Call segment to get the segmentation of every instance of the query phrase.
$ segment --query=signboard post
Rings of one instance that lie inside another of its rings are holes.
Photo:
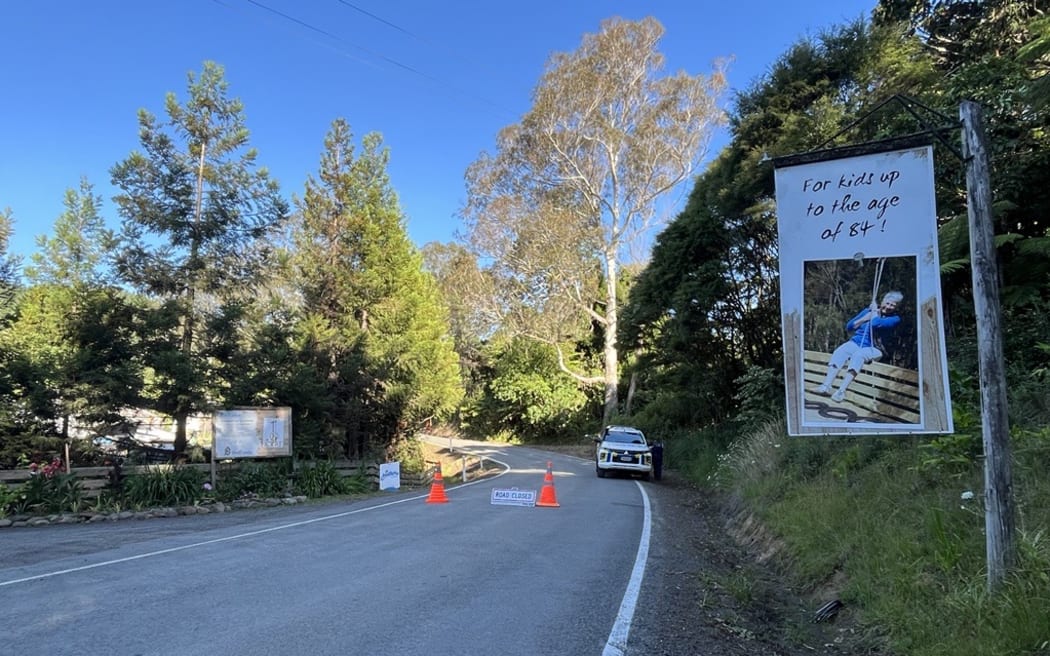
[[[963,125],[963,143],[967,164],[968,217],[970,236],[974,304],[977,315],[979,369],[983,442],[985,459],[986,553],[989,589],[993,591],[1000,587],[1017,560],[1014,508],[1012,496],[1012,473],[1005,369],[1002,345],[998,271],[996,264],[989,165],[980,105],[967,101],[960,105],[960,115]]]

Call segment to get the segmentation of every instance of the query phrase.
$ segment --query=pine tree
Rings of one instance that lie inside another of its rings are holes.
[[[65,211],[56,220],[51,236],[39,235],[36,240],[38,251],[31,256],[32,265],[25,269],[26,278],[32,283],[51,283],[77,285],[108,282],[108,275],[104,267],[108,256],[116,244],[113,232],[106,228],[104,219],[100,213],[102,198],[94,193],[94,187],[86,178],[82,178],[78,189],[67,188],[64,200]]]
[[[308,178],[293,233],[297,277],[312,331],[327,343],[325,361],[316,363],[323,368],[334,407],[330,420],[333,437],[352,455],[363,455],[370,444],[382,447],[429,416],[450,413],[462,396],[457,359],[448,330],[448,312],[441,302],[433,278],[423,270],[422,257],[407,236],[403,216],[387,173],[389,155],[377,133],[365,135],[361,153],[355,157],[352,132],[344,119],[335,120],[327,136],[317,177]]]
[[[139,133],[143,152],[136,151],[112,169],[113,183],[123,192],[114,198],[123,221],[116,266],[121,279],[161,302],[158,308],[177,332],[156,334],[152,365],[158,382],[157,409],[172,415],[176,421],[175,454],[186,450],[186,416],[208,404],[203,389],[209,363],[200,354],[206,308],[230,296],[249,294],[249,287],[265,274],[265,266],[271,252],[267,241],[282,224],[288,208],[265,168],[256,168],[256,152],[249,147],[241,101],[228,97],[222,66],[206,61],[199,76],[189,74],[188,99],[181,105],[173,93],[168,93],[165,105],[172,133],[165,132],[151,113],[139,111]]]

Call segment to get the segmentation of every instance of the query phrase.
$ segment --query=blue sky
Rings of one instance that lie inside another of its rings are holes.
[[[35,236],[48,233],[63,210],[63,194],[85,175],[103,198],[102,213],[114,228],[118,225],[108,170],[138,147],[136,111],[141,107],[164,119],[164,96],[172,90],[184,101],[188,72],[199,72],[205,59],[224,66],[231,96],[241,98],[257,159],[280,181],[285,196],[301,195],[306,175],[316,172],[325,136],[334,118],[346,118],[358,139],[367,132],[380,132],[391,154],[390,176],[400,199],[410,237],[419,247],[430,241],[451,241],[460,225],[456,215],[465,197],[463,173],[482,151],[492,150],[498,129],[515,122],[529,109],[531,94],[550,53],[575,51],[585,33],[597,32],[603,18],[655,16],[667,30],[660,47],[670,70],[706,75],[718,57],[734,57],[728,73],[731,89],[747,89],[796,39],[871,13],[877,0],[810,0],[804,4],[779,0],[530,0],[526,2],[387,0],[36,0],[0,3],[0,73],[4,95],[0,112],[0,208],[11,208],[15,222],[10,252],[27,255],[35,250]],[[728,141],[723,133],[715,138],[714,150]]]

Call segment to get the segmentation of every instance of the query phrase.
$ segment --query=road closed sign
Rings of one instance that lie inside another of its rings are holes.
[[[491,505],[507,505],[532,507],[536,505],[537,494],[536,490],[523,490],[516,488],[503,489],[499,488],[493,488],[491,495]]]

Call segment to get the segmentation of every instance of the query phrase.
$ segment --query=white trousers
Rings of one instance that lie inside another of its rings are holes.
[[[848,362],[850,370],[855,374],[859,374],[864,364],[881,358],[883,354],[879,349],[872,346],[862,347],[855,342],[851,340],[839,346],[833,353],[829,361],[829,365],[839,370]]]

